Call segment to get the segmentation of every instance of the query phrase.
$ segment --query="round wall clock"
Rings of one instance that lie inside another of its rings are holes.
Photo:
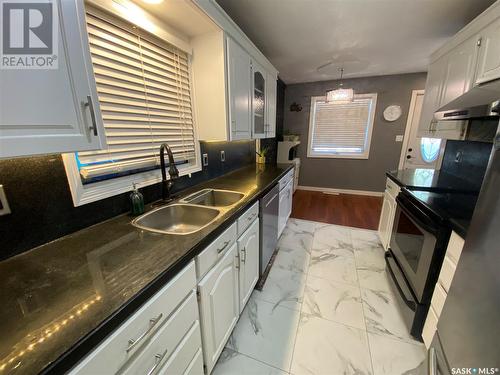
[[[398,120],[401,116],[402,114],[402,110],[400,106],[398,105],[390,105],[384,110],[383,115],[385,120],[391,122]]]

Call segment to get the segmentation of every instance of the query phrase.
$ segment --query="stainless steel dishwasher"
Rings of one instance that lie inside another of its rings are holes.
[[[260,277],[265,272],[268,265],[277,246],[278,234],[279,195],[279,188],[276,184],[260,201],[259,215],[260,221]]]

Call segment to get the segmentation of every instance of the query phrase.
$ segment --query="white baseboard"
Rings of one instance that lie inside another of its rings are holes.
[[[299,190],[318,191],[323,192],[327,194],[345,194],[360,195],[371,196],[382,197],[384,194],[384,192],[371,191],[359,190],[343,189],[327,188],[323,187],[303,186],[300,185],[296,187]]]

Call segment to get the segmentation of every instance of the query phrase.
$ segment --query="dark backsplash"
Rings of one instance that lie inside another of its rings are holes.
[[[466,180],[476,186],[479,192],[484,176],[492,148],[492,143],[487,142],[469,141],[455,141],[449,140],[447,142],[442,164],[441,170]]]
[[[74,208],[61,154],[35,157],[0,160],[0,182],[4,187],[12,213],[5,216],[0,216],[0,261],[84,228],[127,212],[130,208],[129,192]],[[175,182],[173,189],[174,193],[207,180],[215,178],[233,170],[255,162],[255,141],[239,141],[237,142],[201,142],[201,153],[208,153],[209,163],[202,171],[191,174],[191,178],[184,176]],[[147,204],[161,198],[160,183],[140,189]],[[220,162],[220,149],[225,151],[226,161]]]

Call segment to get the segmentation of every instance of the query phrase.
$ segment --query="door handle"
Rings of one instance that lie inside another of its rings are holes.
[[[220,253],[227,247],[230,242],[231,241],[225,241],[223,246],[222,247],[217,249],[217,252]]]
[[[98,136],[98,132],[96,118],[94,107],[91,94],[90,96],[89,94],[87,97],[87,102],[85,103],[85,107],[88,107],[91,116],[92,126],[91,125],[90,129],[93,129],[93,134],[94,136]]]
[[[152,375],[162,360],[166,355],[168,351],[168,349],[166,349],[163,353],[159,353],[155,355],[155,363],[147,373],[147,375]]]
[[[242,255],[241,258],[241,262],[244,263],[246,262],[246,248],[244,247],[241,251]]]
[[[140,343],[144,338],[148,336],[156,325],[161,319],[163,317],[163,313],[160,313],[156,318],[152,319],[150,319],[148,329],[135,339],[131,339],[128,341],[129,345],[126,350],[127,354],[128,353]]]

